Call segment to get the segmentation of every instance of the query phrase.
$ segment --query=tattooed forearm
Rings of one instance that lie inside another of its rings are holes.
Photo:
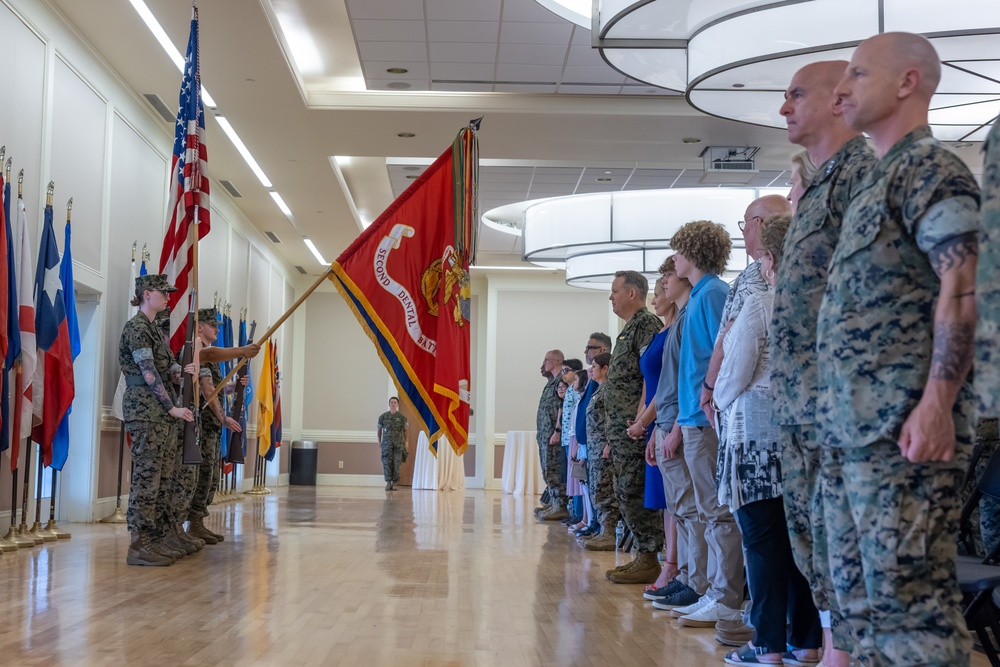
[[[215,390],[215,386],[210,376],[204,376],[200,378],[200,386],[202,396],[208,396]],[[206,405],[214,414],[220,423],[224,422],[224,414],[222,410],[221,405],[217,397],[215,397]]]
[[[168,411],[174,407],[166,388],[163,383],[159,374],[156,370],[152,359],[142,359],[137,363],[148,387],[164,409]]]
[[[938,276],[963,265],[969,257],[974,257],[978,255],[978,235],[974,231],[951,238],[933,247],[928,255],[933,269]]]
[[[934,329],[934,339],[930,378],[950,382],[961,382],[965,380],[971,368],[974,350],[975,324],[967,322],[936,322]]]

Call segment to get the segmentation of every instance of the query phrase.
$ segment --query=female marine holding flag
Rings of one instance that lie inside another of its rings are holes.
[[[125,325],[120,341],[119,361],[127,385],[122,406],[125,423],[131,438],[131,454],[134,466],[130,489],[126,524],[132,537],[126,561],[130,565],[165,566],[173,562],[168,550],[159,543],[163,533],[158,505],[162,467],[166,448],[177,446],[177,420],[194,421],[191,410],[174,406],[169,376],[174,360],[154,322],[157,313],[167,307],[167,294],[176,290],[163,273],[136,277],[133,304],[140,309]]]

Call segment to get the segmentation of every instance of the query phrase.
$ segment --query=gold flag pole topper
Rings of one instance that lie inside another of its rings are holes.
[[[18,180],[18,198],[21,199],[22,197],[22,191],[24,176],[24,170],[23,168],[19,171]]]

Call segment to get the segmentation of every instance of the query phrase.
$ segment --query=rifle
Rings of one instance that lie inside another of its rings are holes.
[[[195,385],[198,381],[200,369],[196,369],[195,378],[188,379],[187,374],[182,371],[179,395],[177,407],[186,407],[190,409],[194,416],[193,422],[184,422],[182,463],[187,464],[202,464],[200,445],[200,416],[195,397]],[[194,351],[197,334],[195,305],[196,301],[195,290],[191,291],[190,308],[187,320],[187,331],[188,337],[181,352],[180,361],[182,369],[194,362]]]
[[[238,433],[234,431],[230,431],[230,438],[226,461],[228,463],[245,464],[245,455],[243,447],[243,441],[246,425],[241,422],[244,410],[245,394],[245,388],[242,383],[242,379],[248,375],[249,364],[244,364],[239,370],[236,376],[236,385],[229,417],[244,427],[244,432]],[[256,325],[256,321],[252,321],[247,341],[247,345],[252,344]]]

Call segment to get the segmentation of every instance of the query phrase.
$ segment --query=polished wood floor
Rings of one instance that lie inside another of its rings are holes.
[[[0,555],[0,665],[225,665],[450,666],[641,666],[722,665],[724,649],[714,641],[714,631],[681,628],[664,612],[654,612],[641,598],[641,586],[618,586],[605,581],[603,571],[617,562],[615,553],[588,553],[573,544],[562,526],[537,524],[530,513],[535,501],[488,491],[442,492],[336,487],[279,489],[274,495],[213,506],[209,525],[228,536],[226,541],[166,568],[132,568],[123,563],[129,539],[123,525],[69,525],[73,539]],[[973,665],[988,664],[979,655]]]

